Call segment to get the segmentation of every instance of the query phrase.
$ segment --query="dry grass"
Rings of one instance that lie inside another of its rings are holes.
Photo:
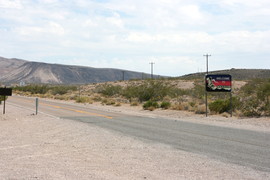
[[[195,110],[195,114],[205,114],[206,112],[206,110],[205,105],[198,105],[196,109]]]

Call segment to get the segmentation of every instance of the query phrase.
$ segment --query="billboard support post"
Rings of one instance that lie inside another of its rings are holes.
[[[205,91],[205,98],[206,108],[205,112],[206,110],[206,118],[208,115],[208,102],[207,95],[207,91]]]
[[[233,113],[232,99],[232,92],[230,92],[230,110],[231,118]]]

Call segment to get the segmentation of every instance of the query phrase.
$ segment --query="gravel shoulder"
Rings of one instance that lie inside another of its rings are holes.
[[[98,127],[93,124],[87,124],[70,120],[56,118],[42,114],[37,115],[32,115],[32,111],[27,110],[7,104],[8,111],[6,115],[0,115],[0,170],[0,179],[111,179],[200,179],[270,179],[270,173],[257,171],[249,168],[225,163],[210,159],[208,157],[174,149],[166,145],[149,143],[143,142],[138,139],[130,137],[126,137],[119,133],[112,132]],[[211,122],[215,125],[226,124],[230,126],[238,125],[237,128],[248,128],[258,130],[268,131],[269,127],[267,120],[259,120],[263,123],[248,123],[252,120],[240,120],[235,124],[236,120],[230,119],[231,122],[227,123],[228,118],[221,119],[213,117],[206,119],[202,115],[180,114],[174,114],[168,111],[161,111],[147,112],[143,111],[139,108],[132,110],[125,106],[117,107],[110,107],[98,105],[87,105],[96,108],[114,112],[131,113],[135,115],[154,116],[161,116],[168,117],[180,120],[184,117],[185,120],[201,123],[207,123]]]

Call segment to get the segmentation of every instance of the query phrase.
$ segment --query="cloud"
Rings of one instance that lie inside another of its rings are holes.
[[[0,8],[4,8],[17,9],[22,9],[23,7],[20,0],[0,0]]]
[[[43,36],[47,34],[59,36],[61,36],[65,34],[65,30],[64,29],[60,24],[53,22],[48,22],[48,23],[42,26],[27,26],[18,28],[17,30],[21,35],[26,36],[39,36],[39,37]]]
[[[0,56],[23,58],[29,58],[42,61],[55,62],[63,58],[63,64],[68,63],[72,64],[75,58],[77,64],[92,66],[120,67],[129,69],[132,64],[132,70],[149,71],[148,62],[153,57],[156,61],[156,71],[165,74],[181,74],[179,70],[183,72],[190,71],[196,71],[202,64],[203,54],[207,52],[221,58],[229,54],[240,53],[243,60],[252,61],[255,56],[250,56],[251,52],[262,59],[259,64],[263,64],[270,51],[270,32],[269,28],[270,1],[266,0],[255,1],[251,0],[223,0],[219,1],[209,0],[192,0],[188,1],[178,0],[150,0],[146,1],[140,0],[135,1],[131,0],[124,1],[120,0],[93,1],[85,0],[40,0],[36,1],[30,0],[19,1],[15,0],[0,0],[0,46]],[[227,62],[229,66],[233,66],[237,62],[233,59]]]

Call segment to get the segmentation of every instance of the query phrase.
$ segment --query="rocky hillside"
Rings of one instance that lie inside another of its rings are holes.
[[[0,57],[0,82],[5,83],[18,83],[22,82],[29,83],[39,83],[62,84],[78,84],[91,83],[112,81],[123,80],[123,70],[125,80],[134,79],[142,79],[142,73],[124,70],[119,69],[101,68],[95,68],[79,66],[72,66],[56,64],[52,64],[36,62],[32,62],[23,60],[15,59],[9,59]]]

